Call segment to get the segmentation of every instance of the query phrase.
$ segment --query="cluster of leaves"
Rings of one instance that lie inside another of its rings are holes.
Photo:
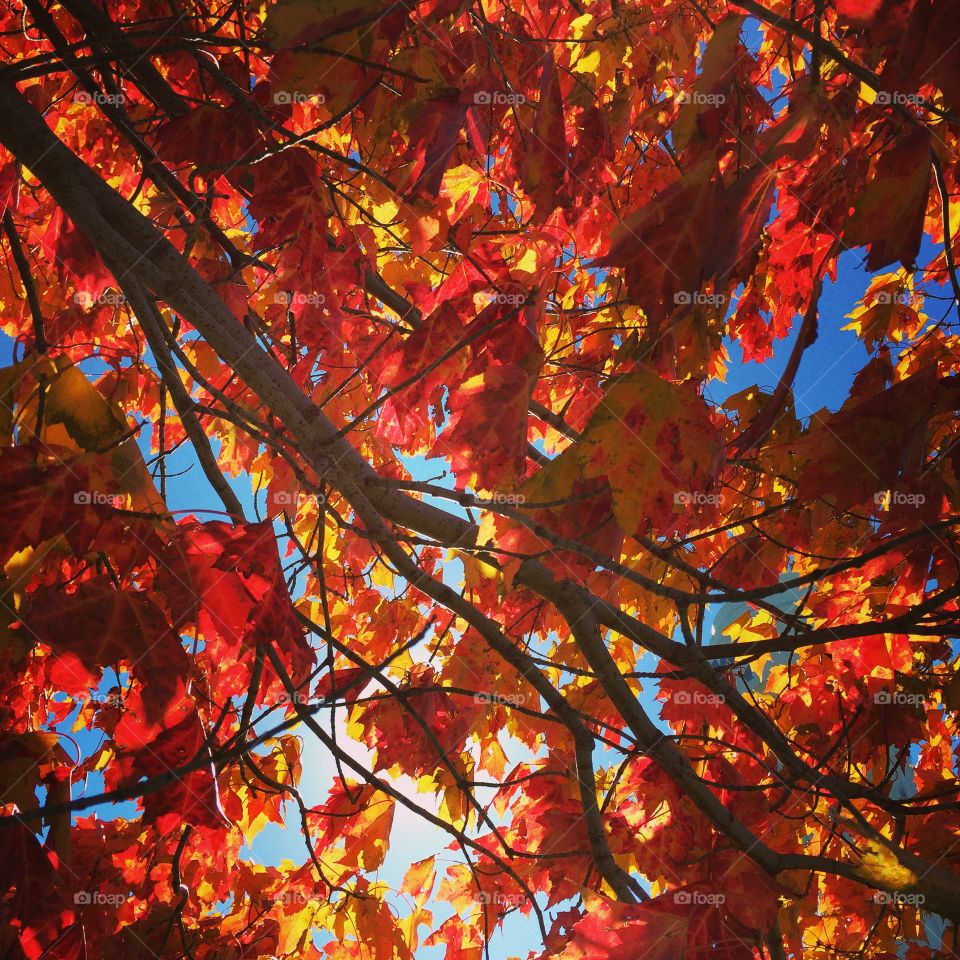
[[[277,0],[263,4],[143,0],[26,0],[0,8],[0,321],[15,350],[0,374],[0,951],[18,960],[299,957],[477,960],[509,913],[523,914],[547,958],[657,959],[945,956],[960,922],[957,638],[960,481],[956,242],[960,103],[960,23],[950,0],[525,0]],[[869,355],[839,410],[798,419],[792,388],[806,348],[843,321],[821,309],[821,290],[844,253],[865,259],[864,285],[849,326]],[[450,835],[450,853],[413,862],[397,889],[382,876],[398,807]],[[765,360],[788,334],[794,343],[778,388],[708,401],[735,338],[747,360]],[[204,519],[170,509],[168,458],[183,447],[223,504],[224,518]],[[248,846],[269,823],[302,830],[302,864],[259,865]],[[325,802],[308,805],[299,789],[305,739],[333,757],[337,773]],[[422,454],[445,459],[449,483],[410,475]],[[236,477],[253,479],[255,518],[235,492]],[[924,927],[930,914],[942,918],[940,943]]]

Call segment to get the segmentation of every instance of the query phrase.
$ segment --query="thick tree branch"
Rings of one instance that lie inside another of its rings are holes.
[[[8,208],[3,215],[3,225],[19,275],[25,289],[33,326],[35,350],[41,354],[46,353],[47,347],[43,313],[35,282],[18,234],[11,210]]]
[[[131,277],[127,276],[125,280],[120,281],[122,289],[131,304],[149,344],[163,381],[169,392],[177,413],[194,449],[201,469],[234,523],[242,523],[244,519],[243,509],[238,498],[219,468],[209,440],[195,413],[194,404],[183,384],[167,344],[162,316],[154,303]],[[123,269],[117,266],[115,272],[123,276]]]

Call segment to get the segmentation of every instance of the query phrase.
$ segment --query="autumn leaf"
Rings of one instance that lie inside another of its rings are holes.
[[[163,716],[167,708],[186,694],[188,662],[178,637],[167,622],[163,611],[143,593],[118,591],[106,577],[84,581],[73,593],[65,594],[51,588],[42,588],[30,596],[30,608],[22,620],[26,635],[51,647],[53,657],[50,679],[61,688],[73,693],[84,693],[99,682],[99,670],[125,662],[143,685],[148,720],[154,721]]]
[[[626,911],[612,904],[608,905],[595,898],[590,911],[574,928],[572,938],[556,956],[569,960],[578,960],[600,956],[625,960],[646,956],[661,958],[676,956],[683,937],[683,923],[676,917],[647,910],[643,913],[633,911],[624,918]],[[655,944],[655,952],[651,953],[651,946]]]
[[[257,122],[249,111],[204,104],[195,109],[171,120],[156,132],[157,151],[172,163],[181,164],[189,163],[216,166],[223,166],[257,158],[267,146],[260,135]]]
[[[533,218],[538,221],[543,220],[559,201],[567,165],[567,141],[564,124],[563,100],[560,85],[560,80],[555,63],[551,56],[546,55],[541,69],[540,86],[535,119],[524,154],[520,177],[526,192],[532,197],[534,204]]]
[[[271,7],[266,23],[266,34],[275,50],[305,45],[359,23],[368,23],[375,20],[380,9],[378,4],[367,0],[334,0],[319,11],[317,6],[307,0],[282,0]]]
[[[0,347],[0,846],[0,954],[19,960],[248,960],[477,960],[510,954],[591,960],[754,960],[811,956],[926,959],[952,951],[960,918],[956,735],[960,558],[960,276],[960,23],[953,0],[469,4],[463,0],[283,0],[221,5],[29,0],[0,7]]]
[[[212,766],[208,763],[181,776],[171,777],[172,772],[209,755],[200,718],[194,711],[178,723],[165,728],[145,746],[122,758],[122,763],[129,768],[128,783],[140,777],[162,776],[171,778],[171,782],[156,792],[145,796],[143,817],[145,825],[157,822],[159,828],[183,824],[214,829],[223,829],[227,824],[220,807],[217,785]]]
[[[845,230],[845,240],[852,245],[869,244],[868,270],[879,270],[899,260],[906,268],[914,263],[920,246],[930,183],[930,138],[923,130],[912,128],[896,138],[892,146],[884,149],[876,163],[874,175],[857,200]]]
[[[689,305],[709,280],[725,286],[751,266],[772,199],[773,182],[768,169],[758,166],[744,173],[730,187],[714,174],[713,160],[705,160],[666,188],[654,199],[615,228],[608,252],[596,262],[596,266],[623,266],[631,295],[656,321],[665,318],[678,306]]]
[[[922,445],[933,408],[936,386],[934,369],[926,368],[913,376],[870,397],[852,398],[837,414],[815,417],[805,435],[786,445],[792,454],[803,456],[804,462],[798,480],[803,497],[814,497],[832,494],[840,507],[866,502],[881,503],[887,489],[910,483],[922,466],[915,453]]]
[[[688,385],[671,384],[649,370],[637,370],[618,379],[601,399],[580,440],[532,478],[524,488],[528,497],[535,502],[572,495],[576,479],[604,479],[610,488],[614,514],[623,531],[671,528],[694,501],[707,497],[721,466],[722,444],[702,401]]]

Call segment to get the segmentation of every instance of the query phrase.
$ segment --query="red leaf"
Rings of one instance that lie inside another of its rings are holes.
[[[85,553],[102,521],[113,512],[104,503],[92,503],[91,490],[102,486],[94,478],[90,466],[94,461],[61,450],[63,457],[55,462],[40,456],[36,447],[22,447],[0,449],[0,562],[4,563],[15,553],[29,546],[35,546],[55,535],[62,534],[77,554]],[[56,455],[56,449],[48,448],[50,454]]]
[[[443,178],[466,121],[468,105],[461,102],[459,91],[455,90],[437,97],[423,105],[423,109],[411,131],[412,164],[409,175],[410,179],[409,193],[411,197],[425,196],[434,198],[438,196]]]
[[[198,769],[176,777],[171,783],[154,792],[145,795],[143,820],[145,824],[157,823],[160,830],[170,829],[176,822],[211,828],[223,828],[228,824],[221,810],[213,767],[205,764]],[[150,741],[139,748],[118,758],[118,770],[121,766],[127,771],[119,786],[131,785],[143,777],[168,776],[175,770],[210,755],[198,713],[194,709],[184,719],[172,726],[165,728]]]
[[[61,957],[66,960],[84,956],[77,952],[48,953],[73,925],[74,913],[71,909],[55,853],[41,843],[25,823],[15,822],[3,826],[4,855],[0,860],[0,949],[10,960],[37,960],[41,957]]]
[[[923,446],[936,392],[935,369],[929,367],[870,398],[849,401],[839,413],[822,418],[815,418],[804,436],[784,446],[800,458],[799,495],[803,501],[829,495],[838,510],[865,503],[876,510],[886,491],[906,485],[922,466],[916,452]]]
[[[870,244],[866,269],[875,271],[897,261],[908,267],[914,263],[920,247],[930,182],[930,135],[924,128],[911,125],[879,159],[873,178],[858,199],[845,231],[845,240],[852,245]]]
[[[204,104],[169,121],[156,132],[156,147],[159,154],[173,163],[223,167],[243,161],[250,162],[263,153],[266,147],[256,121],[250,112],[239,107],[223,108],[213,104]]]
[[[367,682],[364,678],[369,677],[368,671],[360,667],[353,667],[335,670],[327,674],[318,682],[314,690],[314,694],[317,698],[325,699],[334,694],[337,700],[353,704],[362,694]]]
[[[842,17],[859,22],[865,23],[875,18],[883,5],[885,0],[837,0],[836,5],[837,13]]]
[[[732,929],[729,918],[723,915],[724,895],[699,884],[689,884],[637,906],[624,905],[595,894],[585,895],[586,915],[574,927],[571,938],[561,950],[542,955],[541,960],[674,960],[681,956],[686,960],[753,960],[753,947],[741,937],[749,931]]]
[[[558,72],[553,57],[546,53],[541,71],[539,96],[535,122],[526,142],[521,169],[521,181],[525,190],[534,200],[533,220],[542,221],[561,201],[559,192],[563,184],[567,168],[567,146],[564,119],[564,103],[561,92]]]
[[[287,658],[295,679],[302,679],[311,667],[314,657],[294,613],[280,565],[274,533],[270,523],[232,525],[218,521],[201,524],[191,521],[181,525],[182,538],[171,545],[170,554],[173,575],[162,574],[177,624],[195,622],[215,662],[223,653],[236,658],[241,644],[254,646],[272,641]]]
[[[71,594],[48,586],[32,594],[30,608],[23,621],[29,635],[50,646],[53,652],[52,679],[71,692],[85,692],[85,688],[99,683],[99,669],[126,662],[143,685],[142,695],[149,720],[156,721],[185,694],[188,661],[177,634],[172,630],[162,610],[143,593],[118,589],[110,578],[105,576],[84,581]]]
[[[666,318],[678,305],[689,304],[707,281],[716,280],[725,286],[751,267],[773,198],[773,174],[761,165],[743,174],[729,188],[713,172],[713,161],[703,162],[630,217],[614,231],[609,253],[596,261],[596,266],[624,266],[631,297],[655,319]]]

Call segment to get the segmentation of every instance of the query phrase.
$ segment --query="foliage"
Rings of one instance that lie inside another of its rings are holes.
[[[15,356],[0,372],[0,693],[0,952],[17,960],[295,957],[478,960],[505,917],[519,913],[548,958],[934,957],[953,950],[960,913],[957,632],[960,483],[956,247],[960,95],[960,24],[951,0],[533,0],[239,1],[27,0],[0,9],[0,208],[3,212],[2,322]],[[868,357],[840,409],[798,418],[792,387],[809,345],[846,322]],[[779,387],[709,400],[737,341],[746,360],[766,360],[793,337]],[[404,814],[449,834],[450,850],[412,862],[398,883],[384,867]],[[171,460],[179,449],[222,501],[224,515],[174,510]],[[868,270],[851,316],[832,316],[820,296],[846,250]],[[269,824],[303,831],[303,860],[263,866],[249,847]],[[299,789],[308,743],[337,762],[327,799],[308,804]],[[446,474],[425,480],[417,455],[444,458]],[[933,915],[946,933],[934,943],[923,925]]]

